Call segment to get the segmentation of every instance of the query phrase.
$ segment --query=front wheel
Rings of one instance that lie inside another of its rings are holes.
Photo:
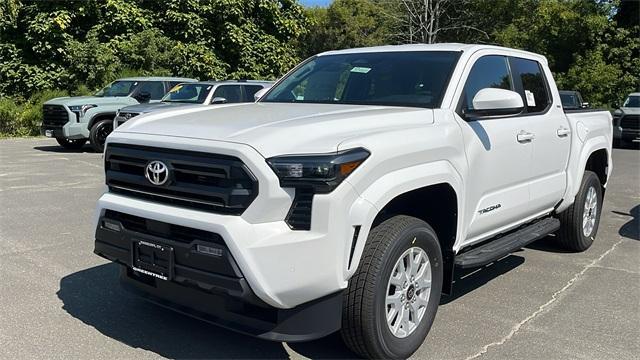
[[[561,227],[558,234],[560,244],[566,249],[572,251],[583,251],[587,249],[592,245],[598,230],[603,199],[601,183],[597,175],[591,171],[585,171],[581,185],[578,193],[573,204],[568,208],[558,215],[561,222]]]
[[[343,302],[342,337],[348,347],[359,355],[369,358],[407,358],[417,350],[423,342],[433,323],[440,299],[443,278],[441,250],[436,233],[426,222],[413,217],[400,215],[391,218],[374,227],[368,237],[362,258],[354,276],[350,280]]]
[[[113,131],[113,120],[101,120],[94,124],[91,129],[90,134],[90,142],[93,148],[97,152],[103,152],[107,136]]]
[[[81,149],[85,144],[86,143],[86,139],[69,139],[62,137],[56,137],[56,141],[57,141],[59,145],[66,149],[75,150]]]

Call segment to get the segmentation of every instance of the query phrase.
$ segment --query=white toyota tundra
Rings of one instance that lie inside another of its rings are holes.
[[[255,103],[172,110],[144,115],[117,128],[108,138],[104,157],[107,190],[99,200],[96,214],[95,253],[120,264],[122,285],[155,303],[233,330],[276,341],[307,341],[341,330],[345,343],[360,356],[375,358],[406,358],[419,348],[433,323],[441,296],[452,292],[455,268],[477,267],[497,260],[551,233],[559,245],[573,252],[589,249],[597,233],[606,184],[611,172],[612,119],[609,112],[590,109],[565,111],[545,57],[528,52],[485,45],[440,44],[389,46],[325,52],[307,60],[286,75]]]

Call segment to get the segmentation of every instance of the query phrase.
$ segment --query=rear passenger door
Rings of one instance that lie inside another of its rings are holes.
[[[566,186],[566,170],[569,154],[571,139],[568,120],[562,108],[560,99],[553,99],[552,85],[554,89],[556,85],[548,80],[553,79],[551,75],[544,72],[545,67],[536,60],[516,57],[511,57],[509,61],[517,92],[521,94],[525,107],[524,114],[520,117],[527,118],[528,130],[535,136],[531,142],[532,148],[532,156],[530,167],[532,175],[530,183],[530,206],[532,211],[539,212],[552,209],[563,196]]]

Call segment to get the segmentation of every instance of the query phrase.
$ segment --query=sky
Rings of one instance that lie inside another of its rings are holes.
[[[305,6],[327,6],[334,0],[299,0],[300,3]]]

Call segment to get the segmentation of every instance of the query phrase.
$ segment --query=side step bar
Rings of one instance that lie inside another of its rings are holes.
[[[468,268],[482,266],[497,260],[545,236],[554,232],[560,228],[560,222],[558,219],[549,217],[539,221],[489,242],[485,244],[462,253],[456,256],[455,261],[455,265],[461,268]]]

